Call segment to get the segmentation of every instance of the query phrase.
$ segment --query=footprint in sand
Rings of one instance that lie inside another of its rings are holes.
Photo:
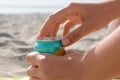
[[[14,37],[10,34],[3,32],[4,33],[0,33],[0,44],[1,48],[3,46],[9,45],[8,44]]]
[[[0,33],[0,37],[4,37],[13,38],[13,36],[7,33]]]
[[[19,46],[15,48],[12,48],[12,50],[18,53],[28,53],[34,51],[33,47],[29,46]]]
[[[17,40],[12,40],[12,43],[19,45],[28,46],[28,44],[23,41]]]

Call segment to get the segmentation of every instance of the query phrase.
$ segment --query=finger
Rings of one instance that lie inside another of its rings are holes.
[[[71,14],[71,9],[68,9],[71,7],[66,7],[53,14],[48,17],[44,23],[42,28],[39,34],[38,35],[38,39],[48,36],[52,33],[52,28],[55,29],[57,29],[54,27],[58,27],[57,28],[58,30],[59,25],[65,22],[68,18],[65,18]],[[56,33],[58,31],[55,31],[55,35]],[[56,25],[57,23],[57,26]]]
[[[40,62],[39,61],[46,58],[44,55],[39,55],[41,54],[37,52],[33,52],[29,54],[25,57],[27,63],[34,65],[35,65],[39,66]]]
[[[52,30],[55,26],[55,24],[53,24],[52,20],[48,17],[44,23],[43,24],[41,28],[39,33],[38,34],[37,38],[40,39],[44,37],[50,37],[50,36],[52,32]]]
[[[42,80],[39,78],[33,77],[29,77],[28,80]]]
[[[62,42],[63,46],[68,46],[72,44],[78,40],[79,40],[80,36],[80,33],[78,27],[77,29],[71,32],[64,36]]]
[[[33,77],[41,77],[39,76],[43,74],[43,70],[41,70],[38,68],[36,68],[31,65],[31,67],[30,65],[27,69],[27,75]]]
[[[100,29],[104,27],[102,26],[106,26],[105,25],[101,25],[102,21],[101,23],[99,22],[100,23],[95,23],[94,20],[90,19],[89,19],[85,21],[84,21],[81,26],[71,32],[64,37],[62,41],[63,46],[68,46],[74,43],[84,36],[85,36],[90,33]]]
[[[59,24],[54,25],[57,27],[52,28],[52,31],[50,37],[56,37],[57,35],[57,33],[59,29]]]
[[[74,26],[76,26],[71,22],[69,22],[65,24],[63,32],[63,37],[67,34],[69,33],[70,29]]]
[[[90,32],[90,27],[88,25],[90,24],[86,23],[82,23],[82,25],[68,34],[65,36],[64,37],[62,41],[63,46],[68,46],[74,43],[84,36]]]
[[[46,53],[42,54],[44,53],[41,54],[36,52],[35,52],[28,54],[26,57],[26,62],[32,64],[33,66],[34,64],[36,68],[37,67],[43,68],[44,65],[47,65],[47,61],[49,61],[53,59],[54,57],[55,59],[55,55],[50,54]]]
[[[59,28],[59,25],[64,22],[66,21],[65,15],[64,17],[62,17],[64,16],[60,17],[61,14],[59,14],[63,12],[63,10],[62,10],[58,12],[49,16],[46,20],[42,26],[42,28],[39,33],[37,38],[39,39],[47,36],[56,36],[57,32]]]

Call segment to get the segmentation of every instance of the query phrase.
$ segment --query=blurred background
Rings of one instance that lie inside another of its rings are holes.
[[[39,31],[41,26],[50,13],[57,11],[67,5],[71,2],[98,2],[103,0],[0,0],[0,77],[22,77],[26,76],[26,68],[30,65],[25,62],[25,55],[29,53],[34,51],[33,47],[36,40],[36,37]],[[85,51],[89,50],[90,47],[94,45],[92,44],[96,44],[104,37],[106,30],[106,28],[103,29],[97,32],[91,34],[86,37],[85,37],[71,46],[69,47],[71,47],[84,52]],[[0,79],[0,80],[4,80],[5,79]]]
[[[63,7],[71,2],[97,2],[101,0],[0,0],[0,13],[4,14],[15,13],[15,14],[18,13],[35,13],[38,12],[36,13],[41,12],[52,12],[57,10]]]

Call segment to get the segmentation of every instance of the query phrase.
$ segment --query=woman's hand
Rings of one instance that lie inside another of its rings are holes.
[[[35,52],[31,53],[26,56],[26,61],[32,65],[27,69],[27,73],[30,78],[30,80],[82,80],[82,76],[83,72],[84,69],[83,64],[81,59],[83,55],[80,52],[76,51],[67,51],[65,55],[63,56],[58,56],[47,54],[42,54]]]
[[[114,14],[115,10],[115,4],[114,0],[110,0],[112,1],[97,3],[72,3],[66,7],[59,11],[49,16],[43,25],[41,30],[38,36],[38,39],[44,37],[56,37],[57,31],[58,33],[59,25],[61,24],[65,22],[66,22],[65,27],[64,25],[63,38],[62,42],[64,46],[67,46],[72,44],[78,40],[82,37],[92,32],[100,29],[107,25],[109,22],[116,18],[116,15]],[[75,30],[71,32],[70,33],[70,29],[76,25],[78,24],[81,24],[81,26],[80,26]],[[114,13],[113,11],[114,9]]]

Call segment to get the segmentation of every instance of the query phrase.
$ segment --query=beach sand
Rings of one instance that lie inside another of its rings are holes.
[[[44,14],[40,13],[38,14],[25,14],[7,15],[0,15],[0,77],[17,77],[26,76],[26,74],[25,69],[30,65],[26,63],[24,57],[25,59],[25,55],[31,52],[33,52],[33,46],[35,42],[37,34],[39,31],[42,24],[45,20],[47,18],[48,14]],[[105,36],[107,28],[105,28],[101,30],[93,33],[83,38],[68,48],[74,48],[78,50],[83,51],[83,52],[88,50],[95,45],[99,43]]]

